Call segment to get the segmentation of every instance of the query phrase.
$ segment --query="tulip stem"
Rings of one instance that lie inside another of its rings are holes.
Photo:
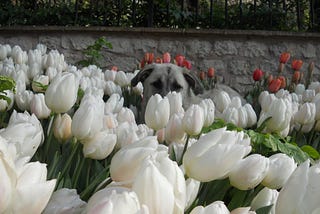
[[[53,128],[52,126],[55,116],[55,114],[53,114],[50,118],[48,129],[47,133],[48,137],[45,143],[44,148],[44,154],[45,154],[43,158],[43,162],[47,162],[47,159],[49,155],[48,156],[50,146],[51,144],[53,132]]]
[[[190,135],[187,135],[186,143],[185,144],[181,158],[178,164],[179,166],[182,165],[183,159],[183,157],[188,147],[188,143],[189,141]]]
[[[69,170],[73,159],[79,146],[79,143],[77,143],[77,139],[75,138],[73,138],[71,144],[72,150],[70,155],[66,162],[66,163],[63,169],[60,174],[57,182],[57,186],[59,186],[60,182],[63,180],[64,176],[68,170]]]

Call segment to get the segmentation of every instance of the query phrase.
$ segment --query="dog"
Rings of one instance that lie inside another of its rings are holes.
[[[150,97],[155,94],[159,94],[163,97],[167,95],[171,91],[181,92],[183,103],[183,107],[186,109],[192,104],[200,103],[202,99],[206,98],[210,98],[214,100],[215,94],[222,90],[227,92],[230,97],[239,96],[241,97],[241,95],[233,89],[228,86],[222,84],[217,86],[209,92],[204,90],[204,88],[200,80],[197,76],[196,73],[191,71],[186,68],[178,66],[174,64],[168,63],[159,64],[157,63],[153,63],[145,66],[131,81],[131,86],[134,87],[140,82],[143,84],[143,99],[141,103],[141,108],[138,115],[139,121],[144,122],[144,116],[147,103]]]

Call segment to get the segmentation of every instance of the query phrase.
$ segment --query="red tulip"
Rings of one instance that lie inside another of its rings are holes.
[[[303,61],[301,60],[293,60],[292,63],[292,69],[296,71],[300,70],[303,64]]]
[[[299,83],[301,76],[301,75],[300,71],[295,71],[292,78],[292,81],[297,84]]]
[[[140,69],[143,69],[146,63],[144,59],[142,59],[140,63]]]
[[[152,64],[154,60],[154,53],[146,53],[144,59],[147,64]]]
[[[177,55],[175,58],[175,63],[179,66],[183,66],[183,63],[185,59],[185,57],[181,55]]]
[[[254,69],[253,76],[254,81],[260,81],[262,78],[264,74],[264,72],[260,69],[256,69],[255,71]]]
[[[278,78],[281,82],[280,88],[285,88],[286,86],[286,80],[284,76],[279,76]]]
[[[113,71],[118,71],[118,67],[116,66],[114,66],[110,69]]]
[[[289,52],[285,52],[281,54],[280,57],[279,62],[284,64],[287,63],[290,58],[290,53]]]
[[[155,63],[157,63],[161,64],[163,61],[161,57],[157,57],[155,61]]]
[[[171,58],[170,53],[167,52],[163,54],[163,63],[170,63],[171,62]]]
[[[275,93],[280,89],[282,81],[281,83],[281,80],[278,78],[274,79],[272,79],[270,83],[268,88],[271,93]]]
[[[191,62],[187,60],[184,60],[183,63],[183,67],[185,67],[190,70],[192,67]]]
[[[215,73],[215,71],[213,67],[210,67],[208,70],[207,75],[209,78],[213,78]]]

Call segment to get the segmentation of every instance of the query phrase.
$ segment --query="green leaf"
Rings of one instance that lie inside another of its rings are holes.
[[[311,158],[315,159],[319,159],[320,156],[318,151],[313,148],[314,147],[307,145],[305,145],[301,147],[301,150],[307,153]]]
[[[257,214],[269,214],[273,206],[273,204],[268,206],[262,207],[260,208],[255,211],[256,213]]]
[[[34,81],[31,83],[36,84],[34,85],[40,88],[44,91],[48,88],[48,85],[45,85],[40,82]]]
[[[0,94],[0,99],[2,99],[6,101],[7,101],[7,102],[9,106],[11,102],[11,98],[8,97],[4,95]]]
[[[258,132],[262,132],[260,131],[264,130],[264,127],[265,129],[267,122],[273,117],[269,117],[265,119],[262,123],[257,129],[256,131]]]
[[[0,92],[2,92],[6,90],[11,90],[15,92],[15,88],[16,84],[14,80],[12,78],[5,76],[0,76]]]

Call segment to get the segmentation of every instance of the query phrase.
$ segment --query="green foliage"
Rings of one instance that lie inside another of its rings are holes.
[[[101,53],[103,49],[103,48],[107,48],[112,49],[112,45],[111,43],[107,41],[105,37],[101,37],[97,39],[94,44],[87,47],[83,52],[85,59],[78,62],[78,65],[83,66],[96,65],[101,68],[100,63],[100,62],[103,58],[103,54]]]
[[[113,2],[107,1],[54,1],[54,5],[49,3],[53,1],[30,1],[23,0],[19,1],[4,1],[0,2],[0,26],[25,25],[49,25],[68,26],[72,25],[87,26],[96,26],[147,27],[150,22],[149,12],[153,11],[153,27],[206,28],[213,28],[248,29],[300,31],[319,30],[319,8],[315,7],[314,22],[312,25],[308,0],[299,1],[300,13],[300,20],[299,25],[297,19],[297,1],[293,0],[288,0],[284,6],[282,0],[274,0],[270,5],[270,1],[266,0],[259,1],[255,4],[251,1],[244,3],[240,6],[239,2],[229,1],[226,9],[224,0],[213,1],[212,20],[210,16],[210,1],[202,0],[198,1],[198,8],[190,1],[184,2],[183,8],[180,1],[156,0],[150,6],[150,1],[135,1],[125,0]]]
[[[13,90],[15,93],[15,88],[16,84],[14,80],[12,78],[4,76],[0,76],[0,99],[3,99],[7,101],[9,105],[11,103],[11,99],[10,98],[6,96],[6,94],[5,90]]]
[[[284,153],[293,158],[297,163],[301,163],[309,158],[314,159],[319,159],[319,153],[314,149],[310,146],[305,146],[300,148],[299,146],[294,143],[293,138],[289,137],[285,138],[282,137],[276,133],[263,133],[261,128],[255,130],[249,129],[242,129],[238,127],[233,124],[227,123],[220,119],[218,119],[210,126],[202,130],[202,133],[206,133],[213,130],[218,128],[227,127],[228,130],[243,131],[251,138],[252,153],[257,153],[263,155],[267,157],[277,153]]]

